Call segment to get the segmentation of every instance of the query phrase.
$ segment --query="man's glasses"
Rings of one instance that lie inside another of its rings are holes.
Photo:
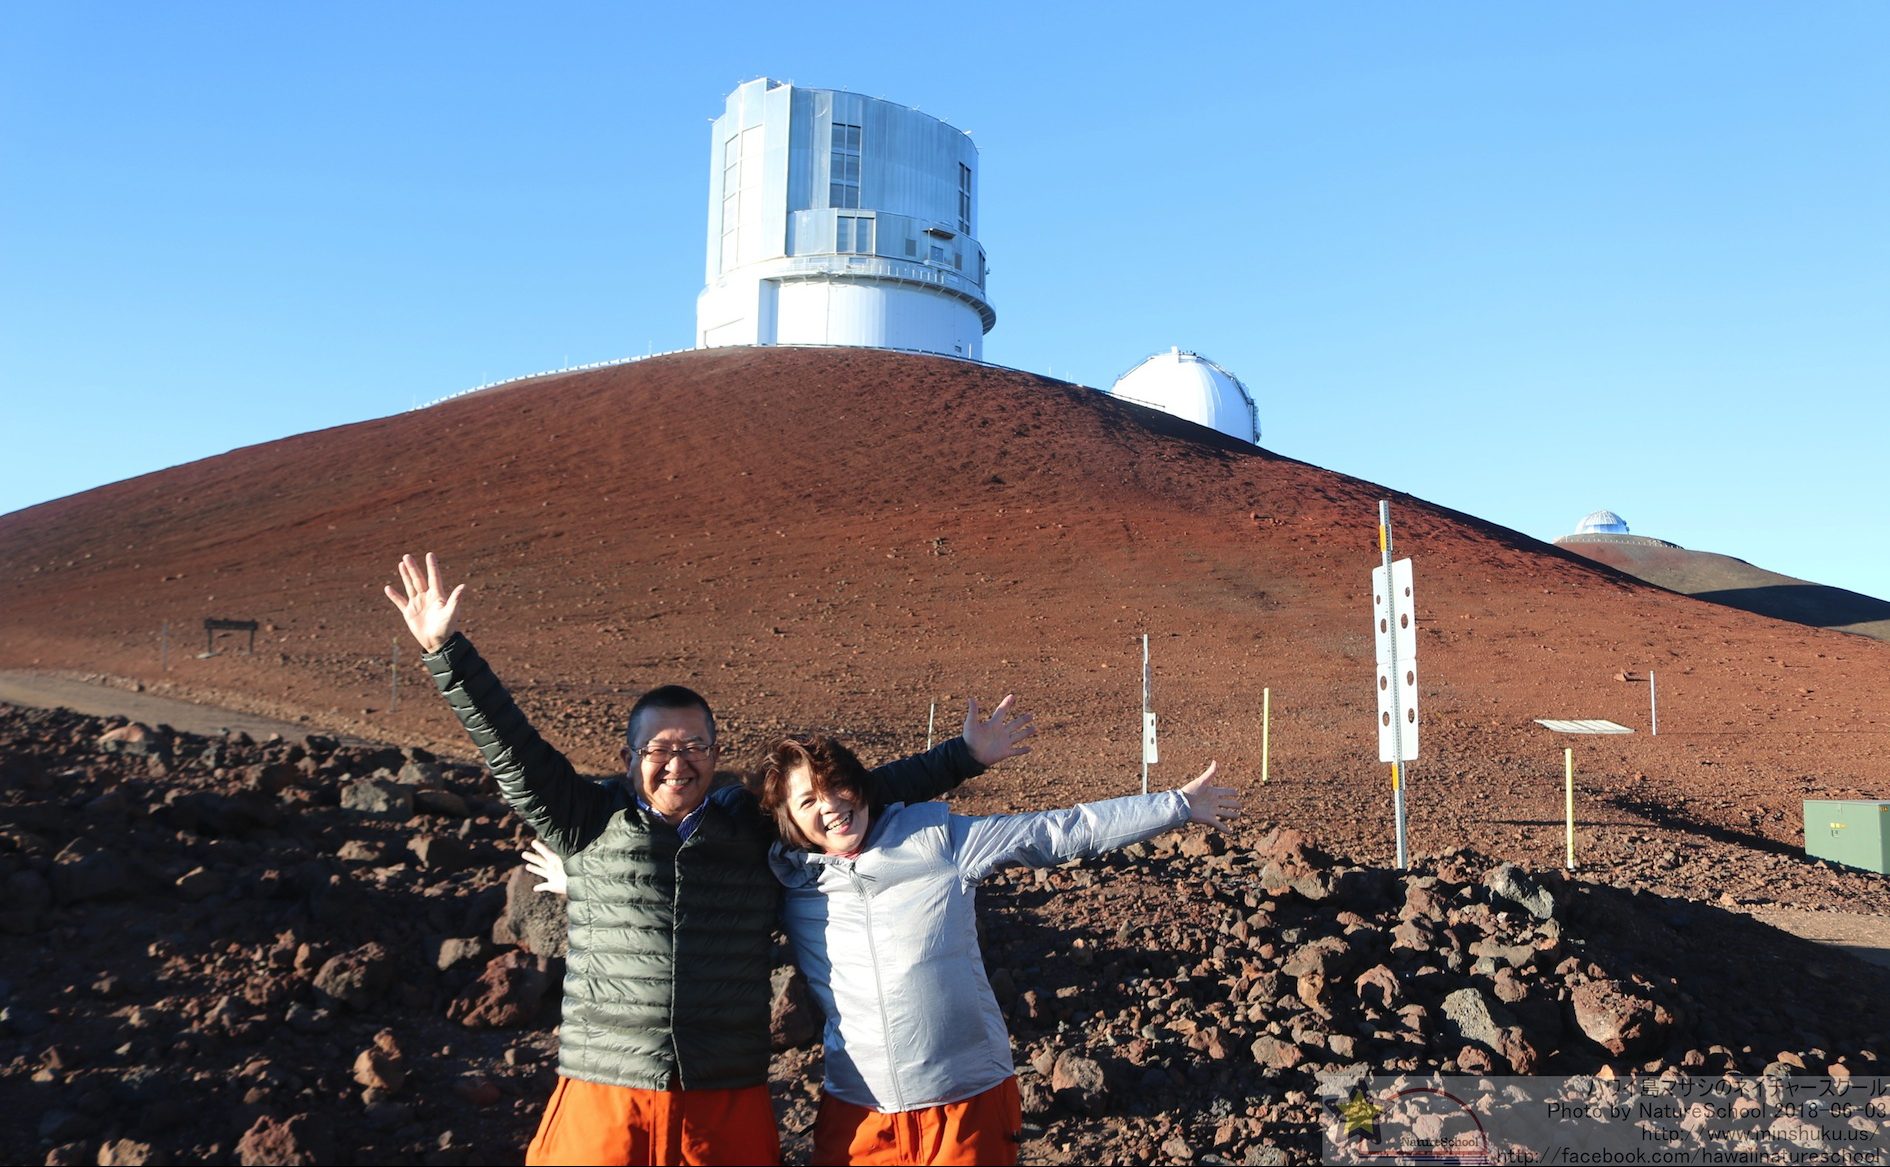
[[[660,767],[666,766],[673,758],[679,758],[692,763],[707,757],[714,746],[698,741],[692,740],[678,744],[652,744],[635,751],[645,762]]]

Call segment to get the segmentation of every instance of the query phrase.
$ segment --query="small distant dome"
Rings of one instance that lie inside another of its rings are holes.
[[[1116,380],[1109,394],[1204,425],[1241,440],[1257,444],[1261,434],[1254,400],[1240,380],[1222,366],[1196,353],[1173,347],[1168,352],[1154,354]]]
[[[1613,512],[1605,509],[1588,514],[1577,526],[1575,534],[1629,534],[1629,526],[1622,518]]]

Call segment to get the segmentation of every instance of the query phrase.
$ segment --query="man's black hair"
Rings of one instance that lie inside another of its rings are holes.
[[[704,714],[709,727],[710,745],[714,744],[716,732],[713,712],[704,698],[694,691],[681,685],[669,684],[651,689],[638,698],[630,711],[626,725],[626,742],[632,750],[639,748],[640,743],[636,740],[635,729],[640,715],[648,709],[700,709]]]

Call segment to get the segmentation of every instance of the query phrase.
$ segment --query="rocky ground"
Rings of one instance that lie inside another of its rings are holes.
[[[0,1158],[284,1159],[294,1149],[358,1161],[515,1159],[549,1087],[557,957],[509,876],[520,843],[382,594],[400,552],[436,550],[466,591],[464,625],[536,724],[583,768],[610,769],[630,698],[656,683],[687,683],[714,702],[725,758],[744,763],[782,731],[830,729],[886,760],[952,731],[966,698],[1014,693],[1039,715],[1037,748],[955,796],[970,814],[1064,806],[1137,788],[1146,636],[1166,787],[1217,761],[1250,813],[1218,853],[1135,854],[990,884],[983,903],[994,979],[1012,1016],[1031,1109],[1026,1156],[1039,1161],[1311,1159],[1318,1076],[1400,1065],[1547,1071],[1784,1065],[1864,1071],[1884,1054],[1884,971],[1756,924],[1754,914],[1890,932],[1890,879],[1805,858],[1805,799],[1884,799],[1890,643],[1761,617],[1665,591],[1514,531],[1059,381],[957,361],[873,350],[732,349],[685,353],[474,394],[424,410],[282,439],[0,516],[0,669],[250,712],[296,728],[277,744],[156,732],[138,752],[99,743],[118,723],[9,711],[1,744]],[[1369,584],[1382,499],[1414,572],[1422,746],[1407,782],[1412,873],[1395,873],[1387,769],[1378,762]],[[789,1045],[778,1078],[791,1149],[808,1121],[808,1052]],[[1564,878],[1564,748],[1574,752],[1578,870]],[[1536,718],[1608,718],[1635,732],[1598,738],[1552,735]],[[256,637],[204,631],[205,620],[255,620]]]
[[[557,900],[535,895],[515,858],[526,836],[480,769],[409,748],[189,735],[117,720],[0,705],[0,932],[0,1160],[15,1162],[467,1163],[517,1161],[552,1084],[562,934]],[[1885,1012],[1859,1004],[1890,999],[1890,972],[1760,924],[1726,905],[1530,870],[1467,850],[1419,858],[1406,873],[1332,857],[1302,833],[1257,820],[1231,836],[1186,833],[1053,870],[1001,872],[980,899],[992,985],[1010,1016],[1025,1101],[1027,1162],[1315,1162],[1326,1108],[1319,1084],[1396,1071],[1526,1074],[1761,1071],[1880,1075],[1890,1048]],[[777,1004],[776,1094],[790,1157],[804,1156],[819,1061],[811,1018],[782,975]],[[1798,860],[1844,898],[1848,872]]]

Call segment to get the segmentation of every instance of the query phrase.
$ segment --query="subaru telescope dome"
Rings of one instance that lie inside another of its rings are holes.
[[[1168,351],[1151,356],[1117,379],[1109,392],[1112,396],[1152,407],[1257,445],[1261,431],[1253,398],[1241,381],[1224,367],[1196,353],[1173,347]]]
[[[1595,511],[1580,521],[1574,534],[1629,534],[1629,526],[1621,517],[1608,509]]]

